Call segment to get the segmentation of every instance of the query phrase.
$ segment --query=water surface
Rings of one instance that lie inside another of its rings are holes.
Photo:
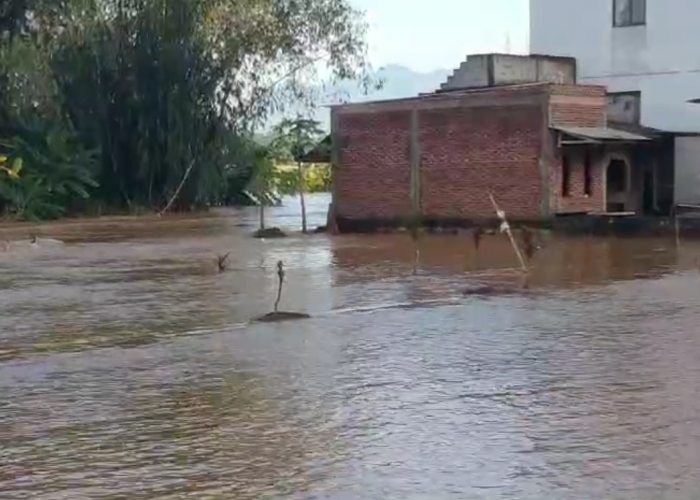
[[[463,298],[459,292],[472,282],[515,284],[517,261],[506,238],[486,236],[477,256],[468,237],[430,237],[422,241],[420,269],[413,275],[414,251],[408,236],[292,236],[286,240],[254,241],[256,210],[225,210],[198,217],[64,223],[39,227],[39,236],[64,239],[67,244],[16,248],[0,256],[0,498],[49,500],[302,499],[589,499],[594,498],[693,499],[700,490],[700,418],[699,245],[671,240],[550,239],[535,260],[529,294]],[[276,289],[275,262],[281,258],[288,269],[282,308],[312,313],[309,321],[250,325],[248,320],[271,309]],[[298,231],[298,201],[289,199],[284,207],[270,210],[268,224]],[[310,199],[311,226],[325,223],[327,197]],[[223,274],[216,270],[216,255],[230,251],[230,269]],[[2,228],[0,236],[24,237],[25,228]]]

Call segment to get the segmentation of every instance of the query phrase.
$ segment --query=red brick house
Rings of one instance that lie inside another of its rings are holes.
[[[620,130],[608,127],[606,87],[540,81],[487,87],[449,89],[405,99],[336,105],[331,108],[334,218],[339,231],[361,230],[363,226],[396,225],[415,215],[442,224],[467,224],[496,216],[489,198],[490,192],[511,220],[540,220],[567,214],[603,214],[613,212],[641,212],[658,203],[656,172],[663,161],[658,137],[653,134]]]

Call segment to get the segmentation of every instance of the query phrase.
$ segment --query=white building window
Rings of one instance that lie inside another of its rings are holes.
[[[614,10],[613,15],[613,23],[614,27],[640,26],[646,24],[646,0],[613,0],[613,6]]]

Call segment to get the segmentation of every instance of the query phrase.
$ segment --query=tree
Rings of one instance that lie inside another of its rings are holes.
[[[306,205],[305,202],[306,178],[303,157],[320,142],[323,132],[319,127],[319,122],[299,116],[295,120],[286,119],[279,123],[275,128],[275,134],[276,138],[273,142],[277,144],[279,148],[287,150],[298,167],[299,186],[298,191],[300,198],[302,217],[302,232],[307,233]]]
[[[272,114],[293,103],[314,101],[319,65],[326,65],[334,80],[358,80],[367,90],[374,83],[366,57],[366,27],[362,13],[352,8],[347,0],[81,0],[21,0],[0,5],[0,138],[22,137],[38,130],[64,130],[72,150],[97,154],[89,166],[92,183],[86,187],[92,201],[113,209],[145,207],[187,209],[219,202],[230,195],[230,187],[255,171],[255,154],[245,146],[253,131]],[[39,172],[28,159],[25,163],[27,177],[50,175],[51,165]]]
[[[275,162],[273,152],[268,146],[256,144],[254,152],[254,175],[252,183],[255,191],[259,206],[259,228],[261,231],[265,229],[265,207],[269,202],[272,197],[270,192],[273,190],[275,169]]]

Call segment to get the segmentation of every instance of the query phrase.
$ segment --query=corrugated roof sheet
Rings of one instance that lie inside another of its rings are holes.
[[[652,140],[652,138],[620,130],[607,127],[574,127],[554,126],[553,129],[574,137],[598,141],[647,141]]]

